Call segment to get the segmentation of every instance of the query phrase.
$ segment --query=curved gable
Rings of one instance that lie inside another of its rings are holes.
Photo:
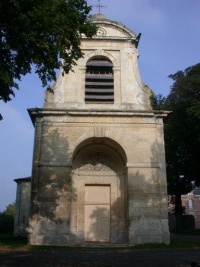
[[[99,14],[92,16],[91,20],[97,27],[98,28],[97,33],[93,38],[113,39],[131,39],[137,41],[138,39],[138,35],[134,32],[121,23],[114,21],[106,19],[104,15],[100,14]]]

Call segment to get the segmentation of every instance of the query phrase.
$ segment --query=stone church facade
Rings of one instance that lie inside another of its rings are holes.
[[[84,245],[98,244],[119,245],[117,244],[131,245],[145,243],[169,243],[166,182],[165,155],[163,132],[163,118],[168,112],[152,111],[150,103],[151,90],[142,83],[139,73],[137,60],[139,36],[120,23],[112,21],[99,14],[91,18],[98,28],[97,35],[90,40],[82,36],[81,47],[85,57],[78,60],[73,72],[59,76],[53,88],[54,93],[46,91],[44,108],[29,109],[29,113],[35,127],[35,134],[31,194],[31,207],[28,231],[30,244]]]

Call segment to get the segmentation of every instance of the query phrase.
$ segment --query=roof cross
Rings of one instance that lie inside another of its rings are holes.
[[[101,13],[101,9],[104,8],[108,7],[106,5],[102,5],[100,1],[101,0],[98,0],[98,4],[93,6],[96,7],[99,9],[99,15]]]

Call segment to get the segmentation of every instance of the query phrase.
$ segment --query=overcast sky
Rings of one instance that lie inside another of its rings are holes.
[[[102,4],[108,6],[101,11],[110,19],[121,22],[136,33],[142,33],[138,49],[140,54],[139,61],[140,72],[142,79],[156,94],[160,93],[164,95],[168,94],[172,83],[168,76],[195,64],[200,63],[200,0],[101,0]],[[0,122],[0,176],[1,180],[0,187],[0,211],[4,210],[7,205],[15,201],[16,191],[16,184],[13,179],[31,176],[34,128],[27,112],[27,108],[42,107],[44,90],[39,79],[34,74],[26,76],[20,84],[20,90],[16,92],[16,97],[10,102],[6,104],[0,102],[0,112],[3,116],[4,120]],[[98,0],[87,0],[89,4],[96,5]],[[98,13],[98,9],[94,8],[92,13]]]

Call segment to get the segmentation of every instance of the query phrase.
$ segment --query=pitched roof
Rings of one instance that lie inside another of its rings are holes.
[[[200,195],[200,187],[195,188],[193,191],[192,191],[194,195]]]
[[[31,181],[31,177],[26,177],[22,178],[18,178],[13,180],[17,183],[26,181],[27,182]]]

